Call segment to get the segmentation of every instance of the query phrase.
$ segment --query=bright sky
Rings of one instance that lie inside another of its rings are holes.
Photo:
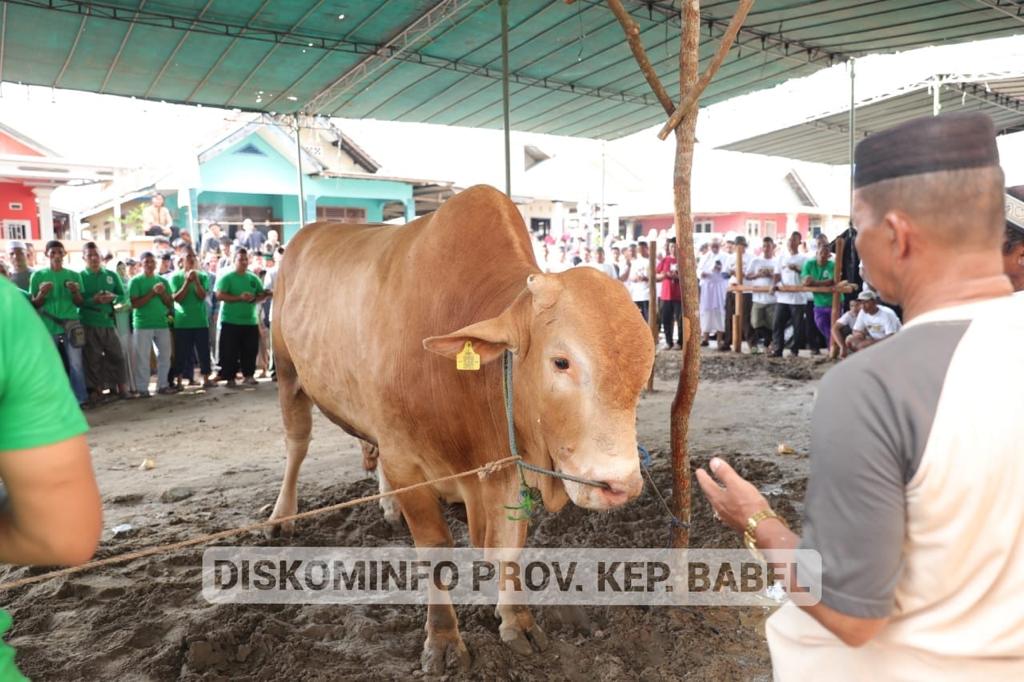
[[[0,86],[0,120],[70,158],[130,167],[157,167],[191,152],[197,144],[210,141],[230,126],[241,124],[249,115],[224,110],[168,104],[5,83]],[[696,173],[725,174],[732,165],[753,163],[748,156],[710,150],[714,146],[800,122],[818,114],[845,111],[849,98],[848,67],[841,65],[804,78],[702,110],[698,131],[699,144]],[[416,177],[502,184],[501,132],[370,121],[343,121],[342,128],[385,166],[381,171]],[[857,62],[856,90],[858,98],[875,96],[924,80],[935,74],[967,74],[991,78],[993,74],[1024,75],[1024,35],[970,44],[930,48],[901,54],[866,57]],[[664,198],[670,196],[673,143],[656,140],[656,128],[605,144],[604,149],[622,178],[663,187]],[[577,184],[585,184],[591,201],[598,198],[602,142],[524,134],[515,138],[569,158],[584,158],[589,171],[579,174]],[[1008,184],[1024,184],[1024,132],[999,139]],[[424,144],[410,147],[407,142],[410,130],[419,139],[450,150],[453,146],[476,149],[475,159],[449,158]],[[836,168],[822,172],[841,186],[847,170]],[[792,161],[758,161],[762,164],[792,167]]]

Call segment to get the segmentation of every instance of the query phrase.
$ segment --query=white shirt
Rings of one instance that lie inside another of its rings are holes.
[[[595,261],[588,263],[582,263],[581,266],[588,266],[596,269],[604,273],[611,278],[617,280],[615,268],[612,264],[606,262],[604,263],[599,263]]]
[[[838,318],[837,323],[841,325],[849,327],[853,329],[859,313],[856,313],[852,310],[848,310]]]
[[[866,309],[862,309],[854,325],[853,330],[865,332],[874,340],[881,340],[899,331],[902,325],[893,310],[885,306],[879,305],[876,314],[869,314]]]
[[[630,266],[629,274],[627,278],[627,286],[634,302],[644,302],[649,300],[649,263],[644,259],[636,258],[631,261]]]
[[[777,264],[774,258],[754,257],[747,265],[745,274],[747,278],[744,283],[753,286],[771,286],[773,282],[773,277],[769,276],[755,277],[754,274],[759,270],[767,268],[774,273]],[[776,301],[776,296],[770,293],[753,293],[752,298],[752,303],[763,304],[774,304]]]
[[[798,270],[802,270],[803,265],[808,259],[808,255],[799,253],[791,255],[787,254],[782,256],[777,260],[775,273],[781,276],[780,284],[787,286],[798,286],[802,284],[802,276],[800,272],[794,271],[788,266],[795,266]],[[807,298],[803,292],[783,292],[779,291],[776,296],[777,302],[782,304],[797,305],[805,304]]]

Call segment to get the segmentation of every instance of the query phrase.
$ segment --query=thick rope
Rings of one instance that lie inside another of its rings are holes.
[[[162,554],[197,545],[205,544],[218,540],[298,520],[305,519],[371,502],[418,489],[476,474],[482,479],[516,462],[519,457],[507,457],[466,471],[384,492],[354,499],[328,506],[275,519],[271,519],[182,541],[154,546],[82,564],[0,584],[0,591],[12,589],[86,571],[127,562],[140,558]]]

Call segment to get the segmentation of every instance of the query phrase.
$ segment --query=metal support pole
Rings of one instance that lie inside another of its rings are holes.
[[[933,116],[938,116],[941,109],[940,95],[941,89],[941,82],[937,77],[932,87],[933,99]]]
[[[506,193],[511,199],[511,170],[510,147],[509,60],[508,25],[508,0],[500,0],[501,18],[502,77],[503,107],[504,142],[505,166],[505,185]]]
[[[848,60],[850,79],[850,99],[849,122],[849,156],[850,178],[849,182],[850,194],[850,225],[852,226],[853,192],[854,192],[854,165],[855,131],[856,118],[855,111],[855,60],[852,58]]]
[[[301,114],[295,114],[295,121],[296,152],[297,156],[296,162],[298,185],[299,225],[300,230],[306,223],[306,219],[303,170],[302,163],[301,126],[300,118]],[[284,238],[283,233],[280,237]]]

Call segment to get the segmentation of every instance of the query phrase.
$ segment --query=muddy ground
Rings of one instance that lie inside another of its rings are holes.
[[[280,680],[392,679],[418,677],[425,608],[412,606],[304,606],[210,605],[200,595],[201,547],[41,583],[5,594],[3,604],[15,617],[9,642],[17,648],[21,670],[36,680]],[[90,440],[105,507],[105,530],[98,558],[261,520],[278,490],[284,458],[274,383],[243,391],[211,390],[108,406],[89,412]],[[462,634],[474,660],[466,679],[658,680],[663,679],[768,680],[772,673],[763,634],[764,608],[589,607],[574,612],[550,607],[534,611],[552,641],[548,651],[529,657],[518,657],[500,643],[492,607],[457,607]],[[769,496],[774,506],[797,528],[806,479],[809,410],[817,381],[828,365],[806,358],[778,360],[707,352],[692,423],[691,446],[695,467],[716,454],[725,456]],[[617,511],[600,514],[569,506],[560,515],[540,514],[530,529],[534,546],[664,547],[670,530],[662,507],[648,489],[640,499]],[[317,414],[313,442],[300,479],[300,509],[309,509],[376,492],[376,483],[362,472],[358,444]],[[253,533],[228,543],[336,546],[411,544],[408,532],[390,528],[375,504],[303,521],[292,539],[267,541]],[[639,410],[639,439],[653,452],[656,484],[668,495],[668,413],[678,369],[678,353],[661,352],[658,359],[656,392],[644,397]],[[739,539],[715,522],[695,485],[692,547],[741,547]],[[466,532],[458,507],[448,513],[455,535],[465,544]],[[43,571],[42,569],[0,569],[0,579],[11,579]],[[133,530],[115,537],[111,528],[129,523]],[[153,469],[138,469],[145,458],[153,459]],[[780,442],[796,453],[779,455]]]

